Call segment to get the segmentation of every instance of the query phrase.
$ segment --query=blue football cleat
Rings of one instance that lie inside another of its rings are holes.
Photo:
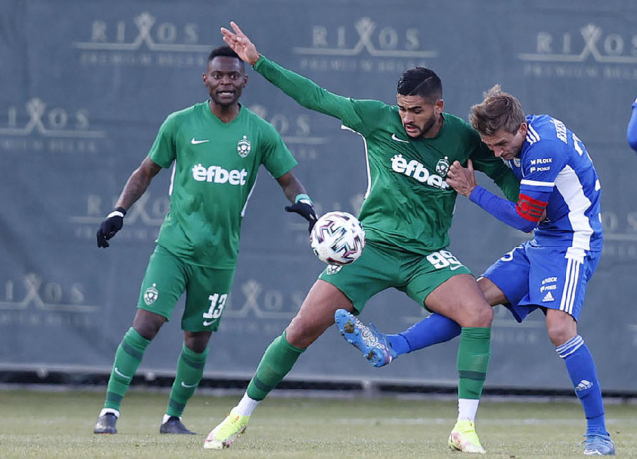
[[[609,435],[597,434],[587,434],[586,436],[585,444],[584,455],[593,456],[615,456],[615,446]]]
[[[342,336],[351,344],[361,351],[366,359],[375,367],[381,367],[388,364],[397,357],[385,335],[377,330],[373,324],[366,326],[352,314],[343,309],[338,309],[335,313],[335,321],[339,329]]]

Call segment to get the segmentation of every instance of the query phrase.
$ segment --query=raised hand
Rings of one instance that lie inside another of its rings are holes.
[[[242,60],[252,65],[256,63],[260,56],[260,55],[255,46],[250,40],[242,31],[236,23],[232,22],[230,24],[234,32],[222,27],[221,30],[224,42],[236,52]]]

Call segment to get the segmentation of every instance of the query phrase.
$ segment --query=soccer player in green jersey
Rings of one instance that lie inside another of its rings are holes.
[[[445,181],[446,172],[454,161],[465,164],[470,157],[476,168],[484,172],[496,182],[510,199],[518,198],[519,183],[504,163],[491,155],[474,130],[460,118],[443,112],[442,87],[440,80],[432,70],[420,67],[406,71],[398,83],[397,107],[374,100],[355,100],[330,93],[304,77],[283,68],[261,55],[254,45],[236,24],[232,23],[233,31],[222,29],[225,42],[259,73],[303,106],[340,119],[345,126],[365,137],[370,182],[359,217],[366,231],[367,243],[363,254],[355,263],[340,268],[328,267],[310,290],[299,311],[281,336],[275,339],[267,349],[243,398],[224,421],[211,431],[204,444],[207,449],[227,448],[244,430],[254,409],[291,369],[302,352],[333,324],[335,310],[342,309],[359,314],[367,300],[380,291],[392,287],[404,292],[422,306],[457,321],[462,327],[457,363],[459,374],[459,415],[449,440],[451,447],[466,452],[484,452],[475,431],[474,422],[487,371],[490,352],[490,328],[494,314],[470,272],[447,248],[449,241],[448,233],[457,194]]]
[[[141,287],[137,311],[132,325],[118,347],[108,385],[105,403],[93,430],[97,434],[114,434],[122,400],[149,344],[170,317],[178,299],[186,291],[186,303],[181,323],[184,334],[184,342],[167,408],[160,427],[161,434],[193,434],[181,422],[182,412],[202,378],[211,333],[217,330],[232,283],[236,265],[242,218],[260,166],[264,165],[280,185],[285,195],[293,204],[284,209],[300,214],[309,221],[310,230],[317,218],[311,200],[291,169],[297,164],[274,127],[240,104],[239,99],[247,82],[244,63],[230,47],[222,46],[210,52],[203,80],[211,99],[169,115],[164,122],[148,155],[127,181],[114,210],[100,226],[97,235],[98,247],[109,247],[109,240],[121,229],[126,212],[144,193],[152,180],[162,168],[173,167],[170,195],[170,210],[163,223]]]

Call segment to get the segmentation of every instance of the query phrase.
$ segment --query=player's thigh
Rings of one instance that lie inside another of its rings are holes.
[[[425,300],[425,304],[428,309],[450,318],[455,321],[462,327],[490,327],[493,319],[493,311],[491,307],[487,302],[474,277],[471,274],[465,273],[454,275],[434,289]]]
[[[195,266],[189,266],[189,279],[186,289],[186,301],[181,323],[182,330],[192,332],[208,332],[217,331],[233,283],[235,268],[223,269]]]
[[[489,267],[481,277],[489,279],[504,295],[507,302],[515,305],[528,293],[529,287],[529,277],[530,263],[525,251],[528,243],[516,247],[504,255]]]
[[[289,343],[300,348],[306,348],[322,335],[322,333],[334,323],[334,315],[337,309],[345,309],[350,312],[354,311],[352,303],[346,295],[333,285],[320,279],[318,279],[309,291],[298,312],[286,329],[286,338]]]
[[[348,298],[353,305],[355,314],[362,312],[367,301],[373,296],[383,290],[395,286],[399,283],[399,274],[401,259],[395,252],[388,251],[368,243],[360,258],[350,265],[340,266],[329,266],[320,274],[319,279],[333,285]]]
[[[434,290],[452,278],[460,274],[471,274],[470,270],[463,265],[449,250],[439,250],[428,254],[424,256],[418,256],[413,258],[410,263],[403,265],[403,276],[405,279],[405,284],[399,288],[420,305],[428,308],[426,300]]]
[[[481,277],[476,280],[488,304],[492,306],[508,303],[508,301],[505,295],[499,287],[489,279],[485,277]]]
[[[595,270],[600,258],[601,252],[588,252],[558,247],[534,247],[527,251],[530,262],[529,287],[529,296],[520,303],[562,311],[578,320],[583,306],[587,285]]]
[[[178,300],[184,292],[187,280],[186,266],[174,255],[160,246],[156,246],[154,251],[150,258],[141,287],[138,302],[138,308],[160,315],[169,320],[171,315]]]

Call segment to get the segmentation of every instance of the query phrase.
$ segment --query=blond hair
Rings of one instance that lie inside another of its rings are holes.
[[[496,84],[491,89],[484,93],[482,102],[471,107],[469,118],[471,124],[481,135],[492,136],[498,131],[503,130],[509,133],[515,133],[526,120],[524,111],[518,99],[511,95],[502,91],[500,85]]]

